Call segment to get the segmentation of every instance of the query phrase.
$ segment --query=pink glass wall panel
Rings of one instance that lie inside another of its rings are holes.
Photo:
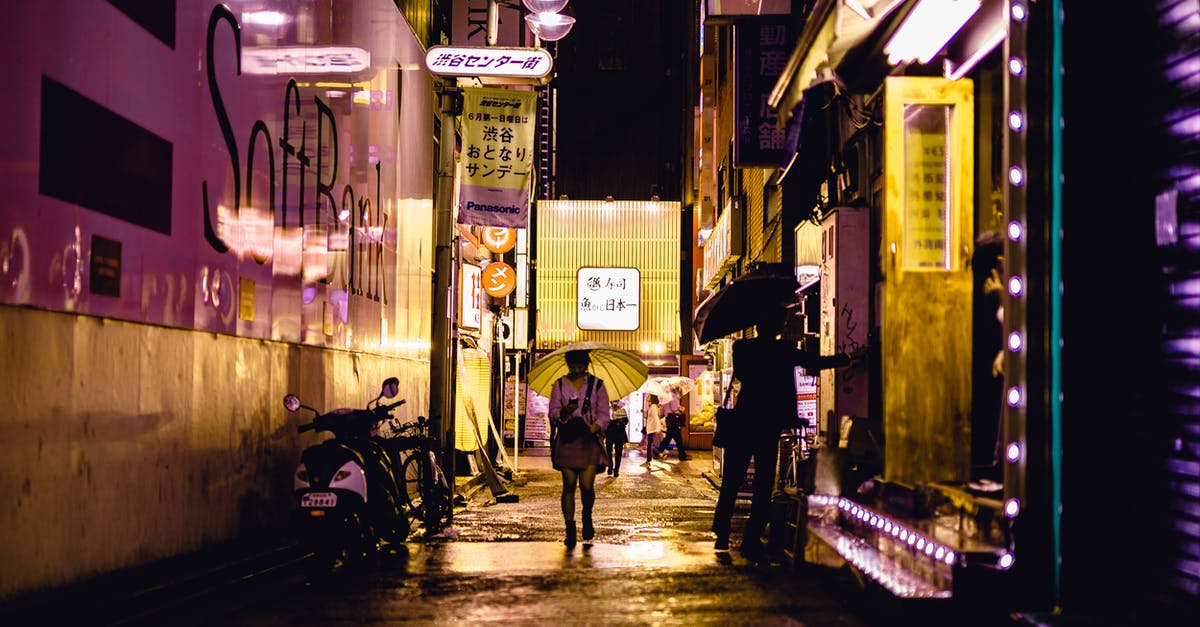
[[[431,263],[432,250],[429,217],[399,214],[432,207],[432,82],[423,67],[423,50],[390,0],[176,2],[174,22],[142,23],[105,0],[49,0],[10,6],[1,25],[0,50],[8,60],[0,69],[8,92],[0,119],[0,177],[6,191],[0,207],[0,302],[246,336],[384,352],[382,319],[390,320],[390,335],[424,327],[422,293]],[[332,239],[303,236],[301,226],[336,234]],[[416,217],[420,229],[397,228]]]

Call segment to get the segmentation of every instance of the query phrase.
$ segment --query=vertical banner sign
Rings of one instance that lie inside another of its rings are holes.
[[[460,328],[471,330],[479,330],[482,325],[483,306],[482,297],[482,267],[468,263],[461,266],[460,286],[459,323]]]
[[[735,124],[734,167],[775,167],[785,164],[785,134],[777,125],[778,113],[767,104],[769,94],[785,66],[791,51],[793,40],[789,35],[788,21],[781,17],[751,19],[734,27],[736,53],[735,88]]]
[[[465,224],[517,228],[525,228],[527,224],[531,190],[533,163],[533,144],[536,122],[536,92],[491,88],[465,88],[463,121],[464,137],[462,155],[464,175],[459,200],[458,221]]]

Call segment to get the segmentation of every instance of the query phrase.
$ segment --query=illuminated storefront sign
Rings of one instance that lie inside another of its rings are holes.
[[[488,250],[494,253],[501,254],[506,253],[516,245],[517,239],[517,233],[515,229],[500,227],[488,227],[483,230],[481,238],[484,245]]]
[[[427,69],[434,74],[453,76],[530,78],[540,78],[548,75],[553,65],[553,59],[546,50],[538,48],[465,47],[435,46],[426,53],[425,62]]]
[[[640,352],[661,345],[668,355],[679,346],[681,330],[679,303],[681,272],[679,260],[682,209],[679,201],[538,200],[538,227],[532,247],[537,249],[536,273],[530,275],[536,297],[535,336],[541,350],[577,341],[600,341],[619,348]],[[579,287],[581,269],[637,269],[640,284],[637,290],[638,314],[636,330],[587,330],[580,328]],[[523,288],[519,282],[516,294]]]
[[[459,326],[464,329],[477,330],[481,328],[483,311],[482,298],[482,270],[479,266],[471,264],[464,264],[461,268],[459,292]]]
[[[635,268],[601,268],[589,267],[579,269],[577,273],[577,323],[579,328],[585,330],[625,331],[638,329],[640,314],[640,272]]]
[[[734,199],[727,201],[725,209],[718,218],[711,235],[704,245],[703,258],[704,263],[703,272],[705,289],[713,289],[743,253],[742,248],[742,228],[741,203]]]
[[[484,267],[482,278],[482,288],[488,296],[495,298],[504,298],[513,291],[516,285],[516,272],[511,266],[503,262],[493,262]]]

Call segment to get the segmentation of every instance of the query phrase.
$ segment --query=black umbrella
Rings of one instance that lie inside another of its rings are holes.
[[[761,317],[764,311],[785,307],[795,302],[795,293],[800,287],[798,281],[792,274],[773,269],[749,272],[732,280],[702,302],[696,312],[694,324],[699,341],[704,343],[754,325]]]

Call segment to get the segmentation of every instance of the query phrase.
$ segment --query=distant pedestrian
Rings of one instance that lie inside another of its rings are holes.
[[[582,534],[584,542],[594,538],[592,511],[595,499],[594,481],[599,467],[608,465],[608,457],[600,441],[600,435],[610,421],[610,401],[602,380],[588,373],[590,358],[588,350],[569,351],[565,356],[569,372],[557,380],[552,388],[548,406],[549,417],[556,426],[552,454],[552,463],[562,476],[561,508],[566,528],[565,545],[572,548],[576,543],[575,496],[577,486],[581,496],[583,525]]]
[[[665,428],[665,436],[657,449],[661,456],[665,456],[671,442],[675,443],[677,453],[680,461],[686,461],[688,457],[685,451],[682,430],[686,420],[686,414],[681,410],[678,399],[672,399],[663,405],[663,409]]]
[[[610,464],[606,471],[609,476],[618,477],[625,445],[629,440],[628,431],[629,420],[627,411],[625,410],[623,401],[614,401],[612,405],[610,420],[606,431],[605,442]]]
[[[663,427],[661,419],[661,408],[658,396],[652,394],[648,396],[648,404],[644,413],[644,429],[646,452],[646,458],[645,465],[649,466],[655,455],[657,443],[663,432]]]

